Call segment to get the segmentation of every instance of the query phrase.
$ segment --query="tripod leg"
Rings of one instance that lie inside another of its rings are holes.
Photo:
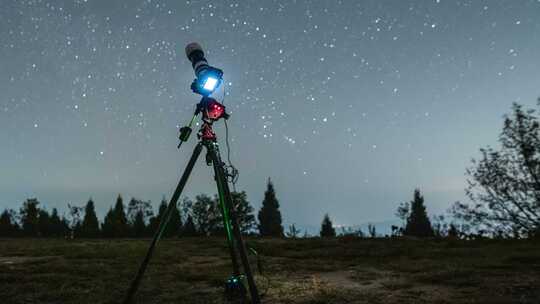
[[[215,143],[207,144],[208,152],[212,160],[219,191],[223,191],[223,196],[225,200],[225,205],[229,212],[232,225],[232,230],[243,266],[243,269],[247,278],[252,304],[259,304],[260,300],[258,292],[247,256],[247,251],[244,243],[242,239],[241,233],[235,212],[231,194],[224,170],[222,161],[219,155],[219,150],[215,147]]]
[[[127,304],[131,303],[146,269],[152,255],[155,247],[158,241],[161,237],[165,229],[180,196],[196,162],[202,150],[202,144],[199,143],[195,148],[193,153],[186,167],[173,195],[170,200],[166,212],[160,220],[159,227],[155,233],[149,248],[144,259],[141,264],[136,275],[131,284],[123,303]]]
[[[240,275],[239,265],[237,259],[234,241],[233,231],[232,230],[230,216],[230,209],[229,209],[226,201],[222,184],[218,178],[218,174],[214,165],[215,179],[218,190],[218,195],[221,212],[223,217],[223,221],[229,247],[233,269],[233,275],[237,277]]]

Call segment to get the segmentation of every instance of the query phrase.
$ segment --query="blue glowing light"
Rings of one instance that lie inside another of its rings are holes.
[[[211,92],[212,91],[216,88],[218,83],[218,79],[217,79],[213,77],[208,77],[205,81],[203,85],[203,88],[206,90]]]
[[[223,79],[223,71],[219,69],[212,67],[207,67],[200,71],[197,75],[197,77],[192,84],[191,88],[195,93],[200,94],[204,96],[208,96],[212,94],[221,84]]]

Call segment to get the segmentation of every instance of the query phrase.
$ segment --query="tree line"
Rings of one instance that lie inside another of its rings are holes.
[[[457,237],[456,227],[451,223],[452,228],[447,229],[447,226],[437,225],[432,225],[431,221],[427,213],[423,197],[419,189],[414,189],[413,200],[402,203],[398,206],[396,214],[403,222],[403,226],[392,226],[392,234],[386,237],[392,236],[435,237]],[[369,237],[374,238],[379,236],[374,225],[368,223],[367,232],[365,232],[361,229],[351,230],[343,230],[341,234],[346,236]],[[328,214],[326,214],[321,224],[320,237],[335,237],[337,233]]]
[[[154,213],[151,202],[133,198],[126,204],[120,194],[114,205],[110,207],[103,220],[99,220],[96,213],[94,200],[90,199],[84,206],[76,206],[68,205],[68,214],[61,216],[56,208],[49,212],[41,206],[39,201],[34,198],[26,200],[18,211],[5,209],[0,216],[0,237],[43,237],[96,238],[100,237],[111,238],[132,238],[152,236],[156,231],[162,218],[166,211],[168,203],[164,197],[158,207],[157,213]],[[199,194],[192,200],[186,197],[174,207],[163,237],[224,235],[223,219],[218,197]],[[257,233],[263,236],[283,237],[282,219],[273,184],[269,178],[262,206],[255,221],[254,210],[248,200],[245,192],[235,192],[231,193],[240,229],[244,234]]]
[[[514,103],[511,114],[504,115],[502,130],[498,138],[499,148],[489,147],[480,148],[480,158],[472,160],[471,166],[466,169],[467,185],[465,192],[470,202],[455,202],[446,214],[434,216],[431,221],[427,214],[424,199],[419,189],[414,190],[413,201],[399,204],[396,214],[402,221],[402,226],[392,226],[392,235],[396,236],[400,235],[420,237],[444,237],[474,239],[479,238],[519,238],[540,239],[540,120],[538,116],[538,109],[530,108]],[[321,236],[335,236],[336,232],[327,214],[321,224]],[[366,235],[361,231],[347,232],[361,236]],[[376,235],[372,225],[368,229],[370,235]],[[537,107],[540,107],[540,97],[537,101]]]
[[[503,127],[499,137],[500,148],[487,147],[480,149],[481,159],[472,159],[472,166],[466,169],[468,186],[465,190],[471,203],[455,202],[445,215],[440,215],[429,218],[423,196],[419,189],[415,189],[412,201],[399,204],[396,214],[402,221],[402,226],[392,225],[392,236],[471,238],[493,237],[504,238],[540,238],[540,120],[535,109],[525,109],[515,102],[512,107],[512,114],[504,116]],[[27,199],[19,211],[5,210],[0,216],[0,236],[63,236],[67,235],[81,237],[141,237],[153,235],[168,205],[164,198],[155,215],[151,203],[133,198],[125,206],[120,195],[115,205],[111,207],[101,223],[97,218],[93,201],[89,200],[84,207],[69,206],[69,217],[59,215],[56,208],[51,213],[40,207],[37,199]],[[184,198],[174,211],[164,236],[212,235],[223,234],[222,216],[217,198],[201,194],[194,199]],[[283,237],[299,237],[301,232],[293,225],[284,233],[281,214],[273,185],[269,178],[263,202],[256,219],[245,192],[232,193],[242,233],[257,233],[262,236]],[[335,237],[338,233],[327,213],[321,222],[320,237]],[[369,224],[367,234],[361,230],[342,230],[341,235],[378,237],[375,226]]]

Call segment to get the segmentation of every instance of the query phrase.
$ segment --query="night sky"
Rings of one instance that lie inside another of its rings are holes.
[[[515,101],[532,107],[540,93],[540,1],[228,1],[160,1],[153,0],[83,1],[0,1],[0,208],[18,208],[27,197],[36,197],[49,209],[56,207],[65,212],[67,203],[82,205],[92,196],[101,217],[120,192],[127,200],[134,196],[157,204],[163,196],[170,196],[196,141],[195,135],[181,150],[176,150],[178,128],[187,123],[199,98],[188,89],[195,74],[183,51],[186,44],[195,40],[203,45],[210,63],[225,70],[226,104],[233,117],[229,120],[233,162],[241,172],[237,188],[245,191],[256,210],[260,207],[268,176],[274,181],[286,225],[295,222],[299,227],[317,226],[327,211],[338,226],[392,220],[397,203],[411,199],[415,186],[423,191],[430,214],[444,212],[455,200],[465,200],[465,169],[482,146],[495,145],[504,115]],[[201,158],[185,194],[215,193],[211,170]],[[223,122],[215,124],[225,153]],[[221,100],[224,92],[215,94]]]

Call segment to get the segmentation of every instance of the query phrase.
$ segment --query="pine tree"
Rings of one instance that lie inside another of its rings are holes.
[[[277,199],[276,199],[274,187],[269,177],[268,181],[264,199],[262,203],[262,206],[258,214],[259,226],[258,226],[261,237],[262,236],[283,237],[283,230],[281,214],[279,210],[279,203]]]
[[[87,203],[85,207],[84,217],[80,228],[82,237],[93,238],[100,236],[99,223],[96,215],[94,203],[91,198]]]
[[[153,214],[151,202],[147,202],[133,198],[132,198],[128,205],[128,211],[127,215],[131,230],[131,235],[134,237],[142,237],[147,235],[147,219],[151,217]]]
[[[174,205],[174,208],[171,214],[166,227],[161,237],[176,237],[181,235],[182,231],[182,220],[180,211],[178,207]],[[153,235],[157,230],[162,221],[166,219],[164,217],[168,207],[168,203],[164,196],[161,202],[158,209],[158,215],[150,217],[148,226],[146,230],[148,235]]]
[[[336,232],[330,219],[328,214],[325,214],[321,226],[320,236],[323,237],[334,237],[336,236]]]
[[[127,237],[129,233],[129,227],[122,198],[121,195],[118,195],[116,203],[113,210],[113,223],[112,227],[114,237]]]
[[[107,213],[104,218],[101,230],[102,232],[103,237],[111,238],[115,236],[114,230],[115,214],[111,206],[109,210]]]
[[[38,225],[39,235],[43,237],[47,237],[51,236],[52,233],[50,217],[49,213],[45,210],[43,209],[39,209],[38,214]]]
[[[62,234],[61,236],[66,238],[67,237],[68,237],[70,232],[70,228],[69,221],[67,217],[63,215],[61,219]]]
[[[66,232],[67,232],[61,219],[56,208],[53,208],[50,218],[51,231],[51,235],[55,237],[60,237],[65,236]]]
[[[19,231],[19,227],[16,221],[15,216],[15,212],[12,210],[6,210],[8,209],[4,210],[0,216],[0,237],[13,237],[17,236]]]
[[[23,206],[20,211],[22,228],[22,231],[25,236],[34,236],[34,237],[39,235],[39,217],[38,219],[39,207],[38,209],[39,201],[34,198],[32,199],[27,199],[23,204]]]
[[[132,224],[132,232],[134,237],[143,237],[145,234],[146,230],[146,226],[144,218],[144,213],[143,215],[142,211],[138,211],[135,216],[134,220]]]
[[[182,224],[181,215],[177,205],[175,205],[170,216],[166,227],[163,234],[164,237],[179,237],[182,229]],[[166,210],[168,206],[168,203],[164,197],[162,200],[161,205],[164,205]]]
[[[150,218],[149,223],[147,227],[147,234],[150,235],[154,235],[156,232],[159,226],[160,222],[164,215],[166,211],[167,207],[166,202],[165,203],[162,201],[159,206],[158,209],[158,213]]]
[[[424,204],[424,198],[420,193],[420,189],[415,189],[414,194],[414,199],[410,203],[410,211],[404,232],[404,235],[422,237],[429,237],[434,236],[434,232],[432,228],[431,223],[427,215],[426,208]]]

